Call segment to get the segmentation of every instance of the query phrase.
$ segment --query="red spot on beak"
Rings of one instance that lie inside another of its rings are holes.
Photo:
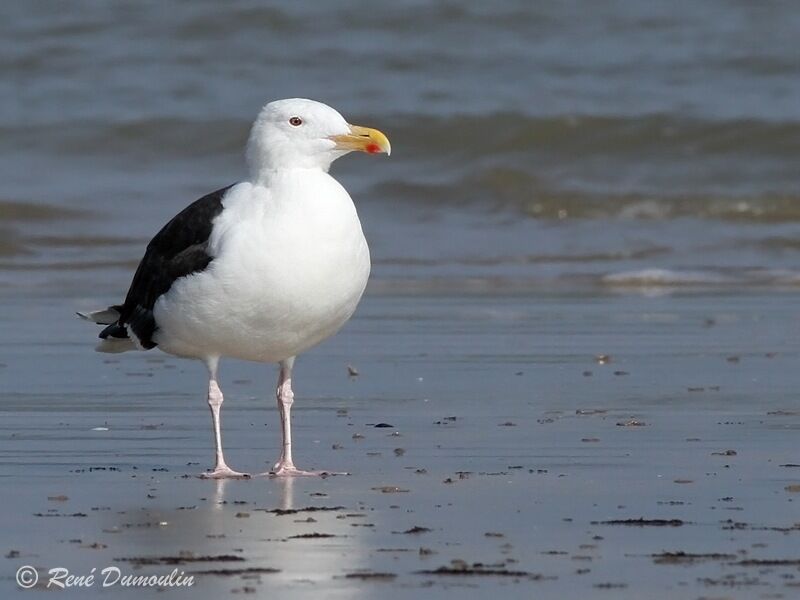
[[[366,152],[372,154],[379,153],[381,150],[379,146],[377,144],[371,143],[366,146]]]

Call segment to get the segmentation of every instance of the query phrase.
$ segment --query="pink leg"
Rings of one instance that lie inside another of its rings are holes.
[[[277,401],[281,419],[283,444],[280,458],[273,467],[268,475],[281,477],[294,476],[317,476],[331,474],[325,471],[306,471],[298,469],[294,466],[292,458],[291,425],[291,408],[294,397],[291,385],[291,379],[294,357],[281,362],[277,391]]]
[[[220,411],[224,398],[217,381],[217,374],[218,358],[215,357],[207,360],[209,372],[208,402],[212,415],[212,419],[214,434],[216,457],[216,462],[214,470],[200,474],[201,478],[217,479],[232,478],[237,478],[242,479],[251,477],[249,474],[235,471],[228,467],[224,459],[221,437],[220,418]]]

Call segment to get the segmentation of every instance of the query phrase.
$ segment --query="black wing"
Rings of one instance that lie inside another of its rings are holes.
[[[125,338],[131,331],[143,348],[150,349],[156,346],[153,336],[157,328],[153,314],[153,308],[157,299],[169,290],[175,280],[181,277],[204,270],[213,259],[206,252],[215,217],[222,211],[222,200],[231,185],[204,196],[187,207],[166,224],[151,241],[137,269],[123,305],[117,308],[120,315],[118,321],[105,328],[100,334],[100,338],[114,337]]]

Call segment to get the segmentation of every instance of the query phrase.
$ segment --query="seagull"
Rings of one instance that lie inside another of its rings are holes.
[[[291,440],[292,374],[295,357],[336,333],[353,315],[365,289],[370,271],[370,253],[354,203],[346,190],[328,172],[333,161],[353,151],[391,154],[390,140],[379,130],[349,124],[337,110],[317,101],[296,98],[270,102],[263,107],[253,125],[245,151],[251,179],[219,189],[193,202],[168,222],[148,244],[123,303],[98,311],[77,313],[83,318],[105,326],[96,349],[102,352],[159,349],[171,355],[204,361],[208,371],[208,403],[211,410],[216,462],[214,468],[200,476],[215,479],[251,477],[228,467],[223,454],[220,420],[223,395],[217,378],[221,357],[278,364],[277,402],[282,424],[282,451],[268,476],[325,475],[324,471],[303,471],[294,466]]]

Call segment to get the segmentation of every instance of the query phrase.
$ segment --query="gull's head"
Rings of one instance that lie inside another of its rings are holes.
[[[286,99],[272,102],[263,107],[253,126],[247,146],[247,159],[254,177],[261,173],[283,169],[302,168],[318,168],[326,171],[334,160],[352,151],[361,151],[373,154],[383,153],[390,154],[391,146],[385,135],[378,130],[349,124],[336,110],[322,103],[306,99]]]

